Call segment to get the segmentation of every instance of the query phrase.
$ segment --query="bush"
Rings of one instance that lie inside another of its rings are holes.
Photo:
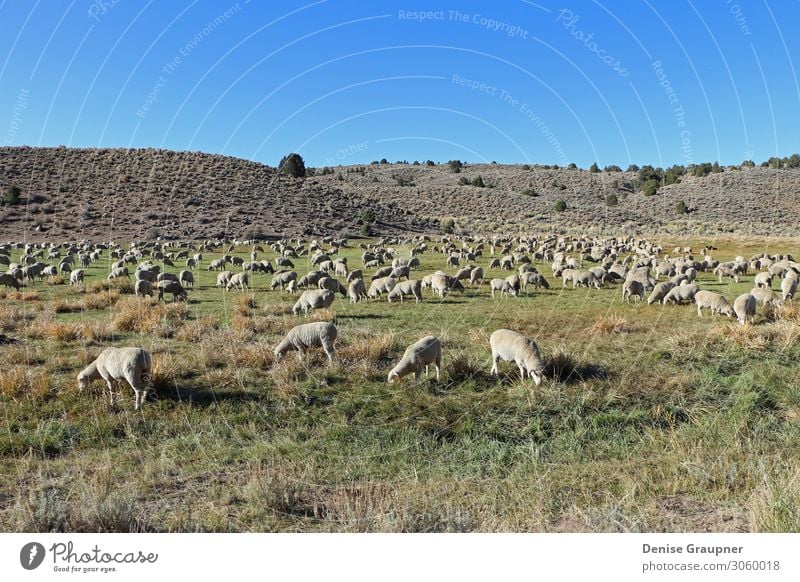
[[[470,184],[470,180],[467,177],[463,176],[461,177],[460,177],[458,181],[458,185],[468,185]]]
[[[291,153],[282,158],[279,164],[279,172],[286,175],[290,175],[296,178],[303,177],[306,175],[306,170],[303,158],[299,154]]]
[[[472,180],[471,184],[476,187],[481,187],[481,188],[485,187],[484,181],[480,175],[477,176],[477,177]]]
[[[566,202],[562,199],[558,199],[555,203],[554,206],[554,210],[557,212],[562,212],[566,210],[567,206]]]
[[[448,160],[448,165],[452,173],[460,173],[463,166],[462,162],[458,160],[450,160],[449,162]]]
[[[606,195],[606,197],[605,202],[607,207],[610,207],[617,206],[619,202],[618,199],[617,195],[613,193]]]
[[[15,205],[19,203],[21,195],[21,191],[19,187],[15,185],[11,185],[6,188],[4,193],[2,201],[4,205]]]
[[[454,219],[450,218],[446,218],[441,221],[441,226],[444,233],[451,234],[455,231],[455,223]]]
[[[680,200],[676,205],[676,211],[680,214],[688,214],[689,210],[684,200]]]
[[[594,163],[590,166],[589,171],[591,173],[599,173],[599,171],[600,171],[598,166],[597,163]]]
[[[658,189],[658,184],[657,180],[653,179],[649,179],[642,183],[641,192],[646,196],[652,196],[656,194]]]
[[[535,189],[531,187],[524,190],[520,193],[523,195],[531,197],[538,197],[539,195],[535,190]]]

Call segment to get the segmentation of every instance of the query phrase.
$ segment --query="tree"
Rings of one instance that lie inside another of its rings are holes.
[[[448,165],[452,173],[460,173],[463,166],[462,162],[458,160],[450,160],[449,162],[448,160]]]
[[[597,163],[594,163],[590,166],[589,171],[591,173],[599,173],[599,171],[600,171],[598,166]]]
[[[605,167],[604,170],[606,172],[620,172],[622,171],[620,167],[612,164]]]
[[[646,196],[652,196],[656,194],[658,189],[658,181],[654,179],[649,179],[642,183],[641,192]]]
[[[368,236],[371,232],[371,227],[375,220],[375,214],[373,209],[369,208],[365,208],[361,214],[361,218],[362,224],[360,228],[360,231],[363,236]]]
[[[626,171],[629,172],[635,172],[635,173],[639,172],[640,168],[635,164],[630,164],[627,169]]]
[[[557,212],[562,212],[566,210],[567,206],[566,202],[562,199],[558,199],[555,203],[554,206],[554,210]]]
[[[676,211],[681,215],[690,213],[689,212],[689,210],[684,200],[679,200],[677,204],[676,205]]]
[[[441,224],[443,232],[447,234],[452,234],[455,229],[455,224],[454,219],[450,218],[445,218],[447,219],[442,220]]]
[[[568,164],[568,169],[577,169],[577,167],[576,163],[573,162]]]
[[[19,203],[21,194],[21,191],[19,187],[15,185],[11,185],[6,188],[2,199],[4,205],[15,205]]]
[[[290,175],[296,178],[303,177],[306,175],[306,170],[303,158],[298,153],[291,153],[282,158],[279,165],[279,172],[283,174]]]
[[[426,160],[425,165],[430,167],[435,166],[435,163],[431,160]]]

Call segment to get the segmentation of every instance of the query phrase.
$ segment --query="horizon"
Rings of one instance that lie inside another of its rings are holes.
[[[589,166],[669,166],[719,162],[723,167],[787,156],[800,151],[800,87],[792,58],[796,41],[783,33],[800,21],[800,5],[740,5],[730,0],[714,5],[580,1],[567,6],[548,2],[514,2],[500,10],[479,2],[374,3],[364,6],[327,0],[260,4],[244,0],[223,5],[203,1],[141,6],[119,0],[86,2],[56,8],[3,3],[0,10],[13,33],[2,38],[6,55],[0,74],[5,110],[4,146],[142,149],[153,148],[231,156],[275,167],[284,155],[297,151],[310,167],[365,165],[379,159],[445,163],[453,158],[473,164]]]

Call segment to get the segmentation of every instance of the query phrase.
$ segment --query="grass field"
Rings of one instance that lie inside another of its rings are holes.
[[[0,347],[0,531],[799,531],[800,524],[800,316],[792,306],[776,315],[759,308],[755,326],[740,327],[728,318],[697,317],[694,306],[622,305],[619,284],[601,290],[561,289],[547,265],[537,265],[553,288],[518,298],[491,299],[487,285],[437,300],[426,291],[424,304],[371,301],[353,305],[338,296],[330,310],[314,314],[309,320],[336,318],[339,334],[335,365],[329,369],[322,353],[274,361],[272,349],[298,320],[289,313],[296,296],[266,291],[270,276],[256,275],[254,292],[227,292],[213,287],[217,274],[200,269],[188,303],[154,305],[115,290],[97,293],[46,282],[29,285],[21,292],[0,291],[0,333],[17,341]],[[129,387],[111,407],[102,381],[80,395],[75,375],[107,345],[141,345],[153,353],[158,397],[135,413]],[[489,333],[506,326],[536,338],[549,364],[541,387],[519,380],[516,365],[505,364],[500,380],[490,375]],[[441,382],[385,384],[386,374],[408,344],[430,333],[443,339],[444,363]],[[714,257],[723,260],[759,252],[797,252],[796,240],[718,240]],[[701,287],[723,292],[731,299],[752,287],[752,274],[738,284],[719,283],[710,274],[701,274]],[[87,270],[87,288],[104,279],[110,260],[106,257]],[[444,256],[427,253],[416,278],[444,266]],[[342,253],[359,268],[358,248]],[[308,271],[307,258],[295,260],[299,276]],[[701,242],[664,240],[664,247]],[[204,265],[222,254],[205,254]]]

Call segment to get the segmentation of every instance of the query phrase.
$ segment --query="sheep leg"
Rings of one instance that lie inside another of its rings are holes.
[[[113,380],[109,378],[110,379],[106,379],[107,384],[109,389],[110,404],[113,405],[114,395],[114,384]]]
[[[492,367],[490,373],[492,373],[498,376],[499,376],[498,363],[499,357],[498,355],[493,353],[492,358],[493,362]]]
[[[526,374],[524,366],[522,364],[518,363],[518,367],[520,371],[521,379],[524,380],[526,376]]]

